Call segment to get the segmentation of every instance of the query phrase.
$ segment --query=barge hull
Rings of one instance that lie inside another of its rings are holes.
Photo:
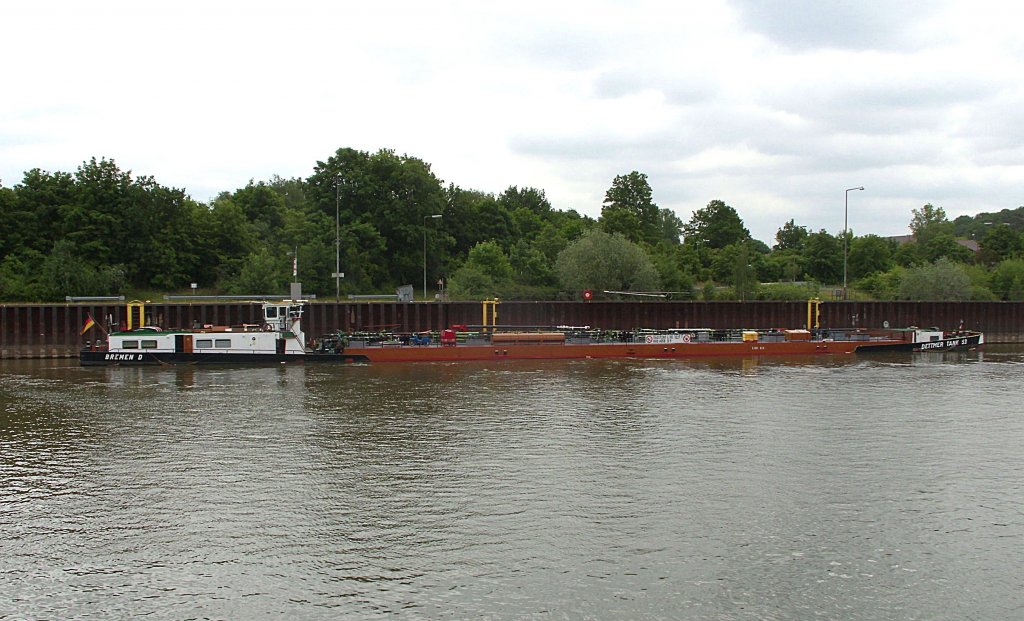
[[[80,351],[80,366],[162,366],[185,365],[236,364],[265,364],[302,363],[306,357],[300,354],[258,354],[236,353],[215,353],[205,354],[168,352],[150,353],[121,353],[98,350],[94,351]]]
[[[206,354],[165,352],[157,353],[119,353],[103,351],[81,351],[80,359],[81,366],[153,366],[239,364],[247,365],[286,364],[443,362],[508,360],[615,359],[645,358],[652,359],[672,359],[739,356],[843,355],[875,348],[883,349],[890,345],[901,347],[907,344],[894,341],[874,342],[870,344],[852,341],[791,341],[774,343],[756,342],[728,342],[665,344],[625,343],[590,344],[527,344],[457,345],[453,346],[431,345],[376,346],[348,348],[339,353],[280,354]]]
[[[960,336],[933,341],[911,342],[899,342],[888,344],[879,344],[856,349],[860,353],[889,352],[899,351],[906,352],[925,352],[948,351],[967,350],[976,348],[984,344],[984,336],[978,332]]]
[[[381,363],[392,362],[427,362],[550,359],[617,359],[639,358],[662,359],[731,356],[771,356],[852,354],[859,349],[888,344],[903,345],[896,341],[865,343],[861,341],[794,341],[770,343],[753,341],[749,342],[686,343],[669,345],[640,343],[634,344],[613,343],[605,344],[510,344],[438,346],[382,346],[347,348],[341,356],[358,361]]]

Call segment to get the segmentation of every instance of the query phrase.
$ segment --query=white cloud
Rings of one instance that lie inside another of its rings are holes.
[[[851,227],[859,233],[895,234],[905,232],[911,209],[930,201],[955,215],[1017,207],[1021,202],[1024,108],[1024,47],[1015,31],[1015,5],[1009,2],[845,3],[719,1],[697,2],[521,2],[516,4],[383,2],[356,5],[323,1],[205,3],[189,0],[167,5],[114,1],[94,6],[61,1],[2,5],[5,98],[0,99],[0,180],[11,186],[30,168],[71,171],[90,156],[115,158],[122,167],[187,190],[200,201],[274,174],[302,177],[341,146],[372,151],[386,147],[427,160],[440,178],[463,187],[499,193],[510,185],[542,187],[555,207],[596,215],[613,177],[636,169],[648,175],[658,203],[685,218],[715,198],[737,208],[754,235],[768,242],[790,217],[811,229],[841,230],[843,188],[864,185],[851,208]]]

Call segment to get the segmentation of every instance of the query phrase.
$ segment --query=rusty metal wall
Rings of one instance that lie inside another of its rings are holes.
[[[589,302],[511,301],[499,304],[497,324],[511,326],[588,326],[605,329],[664,328],[760,329],[805,327],[807,306],[805,302],[685,302],[593,301]],[[954,329],[963,322],[965,328],[984,331],[990,343],[1024,343],[1024,302],[865,302],[824,302],[821,307],[822,327],[859,327],[868,328],[921,326]],[[0,305],[0,358],[31,358],[74,357],[86,341],[103,335],[96,327],[84,335],[79,334],[89,314],[99,323],[109,319],[117,327],[127,318],[125,304],[40,304]],[[480,302],[419,303],[375,302],[320,302],[308,304],[303,327],[310,338],[334,330],[408,332],[422,330],[438,330],[454,324],[479,325],[484,321]],[[157,303],[145,305],[148,322],[165,327],[189,327],[195,320],[205,324],[230,325],[261,322],[262,315],[259,303],[226,302],[222,303]]]

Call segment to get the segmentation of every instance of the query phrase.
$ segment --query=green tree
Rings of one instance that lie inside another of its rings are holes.
[[[777,283],[758,288],[758,299],[782,301],[805,301],[814,298],[820,297],[821,294],[819,286],[813,283]]]
[[[21,248],[43,253],[48,253],[55,243],[63,238],[68,231],[62,216],[75,201],[75,183],[72,175],[62,172],[50,173],[36,168],[26,172],[21,183],[14,188],[15,200],[13,205],[8,205],[4,213],[8,233],[3,237],[7,252]]]
[[[881,300],[892,300],[896,299],[899,293],[900,284],[905,273],[905,268],[897,266],[885,272],[875,272],[861,279],[857,283],[857,288],[862,291],[868,292],[874,299]]]
[[[924,257],[924,250],[921,244],[914,242],[907,242],[899,245],[893,255],[894,262],[903,267],[913,267],[921,265],[927,262]]]
[[[289,211],[306,211],[311,208],[306,195],[306,183],[300,178],[285,179],[277,175],[273,175],[267,185],[283,199],[284,203],[285,209]]]
[[[924,244],[936,235],[945,234],[953,235],[954,225],[949,221],[943,208],[934,206],[928,202],[920,209],[912,209],[912,219],[910,223],[910,229],[916,242]]]
[[[1008,225],[1000,224],[989,228],[979,244],[980,248],[979,258],[984,264],[992,266],[1006,259],[1018,257],[1024,249],[1020,233]]]
[[[718,249],[750,239],[749,231],[744,227],[741,219],[735,209],[720,200],[712,200],[706,207],[696,211],[684,228],[684,234],[687,242],[691,242],[700,247]]]
[[[64,225],[63,240],[71,244],[72,252],[101,264],[113,263],[122,258],[129,258],[129,276],[134,276],[134,257],[130,247],[150,239],[145,230],[146,222],[134,209],[130,188],[132,183],[130,173],[122,170],[111,160],[93,158],[88,162],[83,163],[76,171],[73,200],[61,206],[61,219]]]
[[[933,263],[907,269],[904,274],[899,286],[898,298],[907,300],[950,301],[959,301],[971,299],[972,289],[970,279],[962,267],[944,258]]]
[[[895,245],[891,240],[884,239],[876,235],[868,235],[854,238],[849,245],[848,258],[848,274],[850,279],[858,279],[876,273],[888,271],[894,264],[893,256]]]
[[[5,257],[10,253],[22,247],[22,221],[23,215],[18,208],[18,197],[14,190],[8,188],[0,187],[0,257]]]
[[[238,276],[229,283],[228,290],[234,295],[251,295],[269,294],[286,290],[290,272],[288,268],[290,264],[285,257],[274,256],[265,248],[261,248],[246,257]]]
[[[493,279],[497,283],[501,283],[512,279],[513,271],[511,263],[498,243],[491,241],[478,243],[469,253],[466,264],[476,268]]]
[[[1024,229],[1024,206],[1013,209],[1003,209],[996,213],[983,212],[973,216],[959,216],[953,221],[954,227],[954,234],[959,237],[975,239],[982,239],[989,231],[993,225],[1008,225],[1012,230],[1020,232]]]
[[[541,219],[549,217],[552,211],[552,207],[543,190],[527,187],[521,189],[516,186],[510,186],[499,196],[498,201],[507,212],[513,213],[520,209],[525,209]]]
[[[793,218],[782,226],[776,233],[776,244],[773,248],[778,251],[784,251],[788,250],[798,252],[802,251],[809,235],[807,227],[795,225]]]
[[[444,210],[445,218],[459,224],[451,228],[452,245],[451,250],[453,258],[460,262],[464,261],[470,249],[480,242],[491,238],[486,235],[494,231],[484,228],[481,214],[484,210],[483,204],[495,201],[494,197],[484,192],[465,190],[454,185],[449,185],[444,192],[445,198],[445,205]]]
[[[805,245],[804,254],[804,263],[807,274],[812,278],[823,283],[839,283],[842,278],[843,257],[841,240],[823,229],[818,232],[809,235]]]
[[[695,280],[703,282],[712,278],[711,271],[708,266],[711,261],[705,262],[706,252],[688,240],[681,245],[676,253],[680,268],[683,272],[692,276]]]
[[[639,242],[643,240],[642,231],[642,226],[636,214],[621,208],[604,208],[599,222],[602,228],[606,233],[620,235],[634,242]]]
[[[764,281],[769,282],[793,281],[803,280],[803,256],[796,250],[775,250],[765,257],[764,268]]]
[[[555,280],[552,264],[543,253],[536,246],[525,239],[521,239],[512,246],[508,259],[514,273],[514,279],[518,282],[529,285],[538,286],[555,286]]]
[[[951,233],[943,233],[934,234],[930,236],[927,241],[920,244],[923,256],[926,261],[933,262],[944,257],[954,262],[966,263],[974,260],[974,253],[969,249],[958,243]]]
[[[43,254],[31,249],[23,249],[17,252],[7,253],[0,262],[0,299],[7,301],[39,301],[43,299],[40,284],[40,268],[46,258]]]
[[[749,278],[755,281],[759,280],[759,274],[766,271],[765,262],[765,255],[757,251],[752,240],[731,244],[715,253],[711,267],[712,275],[717,282],[733,284],[735,287],[735,282],[738,266],[745,272],[749,271]]]
[[[496,243],[503,249],[509,248],[517,238],[516,227],[511,214],[497,201],[491,195],[487,199],[478,202],[475,216],[476,220],[474,227],[475,231],[473,236],[478,243],[484,241],[492,241]]]
[[[342,292],[375,293],[387,291],[390,278],[387,268],[388,252],[387,241],[376,227],[369,223],[361,221],[347,223],[341,230],[340,258],[341,270],[345,275],[341,283]],[[331,286],[335,280],[331,277]]]
[[[748,244],[742,243],[737,245],[737,252],[733,260],[732,281],[734,293],[739,300],[755,299],[759,288],[757,272],[752,263],[754,256],[758,256],[751,252]]]
[[[560,253],[555,266],[561,287],[568,292],[577,292],[589,289],[594,291],[611,290],[636,291],[655,291],[659,285],[658,272],[641,247],[620,235],[613,235],[597,229],[588,232]]]
[[[253,227],[259,238],[265,240],[272,240],[284,225],[285,213],[285,196],[264,182],[254,183],[251,179],[245,187],[235,191],[231,197],[232,201],[240,207],[246,219]]]
[[[544,255],[545,259],[550,266],[553,266],[558,255],[569,243],[569,239],[564,231],[553,224],[546,222],[533,241],[532,246]]]
[[[675,212],[668,209],[663,208],[659,210],[660,233],[660,240],[674,246],[680,245],[681,241],[682,232],[685,225]]]
[[[991,289],[992,280],[990,271],[981,265],[976,264],[960,265],[969,278],[971,285],[971,301],[994,301],[998,299]]]
[[[1024,300],[1024,260],[1019,259],[1005,259],[995,266],[991,276],[991,290],[1000,300],[1011,300],[1015,301]]]
[[[139,236],[125,250],[130,254],[120,258],[127,263],[131,259],[134,266],[133,282],[138,286],[172,290],[185,286],[190,282],[202,282],[207,285],[213,282],[215,272],[202,263],[202,255],[206,253],[204,236],[196,233],[205,230],[205,209],[190,199],[183,190],[162,187],[150,177],[140,177],[132,184],[129,193],[138,222],[136,226]]]
[[[526,239],[533,240],[548,223],[543,218],[527,208],[520,207],[510,213],[511,221],[515,233],[510,241],[513,246],[520,241]]]
[[[448,292],[451,297],[458,299],[469,299],[475,297],[491,298],[499,295],[498,289],[492,278],[479,269],[470,265],[463,265],[450,277],[448,285]]]
[[[693,297],[694,281],[692,275],[684,269],[684,263],[682,246],[664,241],[647,249],[648,256],[655,267],[658,273],[662,289],[673,292],[676,296],[684,299]]]
[[[489,241],[479,243],[470,250],[466,262],[452,274],[449,280],[449,293],[456,297],[482,295],[487,297],[498,296],[511,284],[513,269],[511,262],[496,242]]]
[[[239,274],[251,250],[257,246],[257,233],[246,219],[242,210],[230,197],[227,193],[223,193],[213,203],[208,219],[209,226],[205,234],[211,243],[204,258],[207,264],[213,266],[218,279],[222,286]]]
[[[86,296],[111,295],[121,291],[127,283],[123,267],[119,265],[106,265],[98,267],[84,260],[77,254],[73,243],[67,240],[63,240],[56,243],[39,268],[40,274],[37,291],[40,298],[47,301],[62,301],[67,295]]]
[[[661,216],[658,206],[653,202],[652,191],[645,174],[635,171],[625,175],[619,175],[614,178],[612,185],[606,193],[602,209],[601,223],[609,233],[620,233],[632,241],[653,243],[662,237],[663,231]]]
[[[333,223],[337,209],[342,227],[373,227],[385,244],[387,255],[379,270],[361,265],[350,265],[366,272],[382,274],[373,284],[375,289],[390,289],[398,285],[418,282],[422,272],[422,249],[425,217],[444,212],[445,194],[438,179],[433,175],[428,164],[417,158],[396,155],[394,151],[382,149],[372,155],[350,149],[340,149],[325,162],[317,162],[313,173],[307,180],[306,196],[312,208],[326,214]],[[428,256],[438,256],[449,238],[443,234],[427,235]],[[493,219],[482,217],[481,222],[492,223]],[[373,259],[356,259],[362,264]]]
[[[51,186],[44,191],[49,204],[38,210],[54,220],[45,224],[45,228],[55,231],[54,242],[64,242],[60,249],[83,262],[83,269],[94,268],[102,275],[114,266],[133,286],[174,288],[201,271],[200,256],[196,253],[199,206],[188,198],[183,191],[162,187],[150,177],[132,178],[131,172],[121,170],[113,160],[93,158],[79,166],[72,180],[62,175],[35,175],[27,177],[30,182]],[[42,193],[29,189],[25,195],[41,197]]]

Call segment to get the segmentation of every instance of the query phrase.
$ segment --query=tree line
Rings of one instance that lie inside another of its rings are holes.
[[[134,177],[111,160],[92,158],[72,173],[29,170],[14,187],[0,187],[0,299],[7,301],[61,301],[66,296],[125,294],[130,296],[188,291],[193,282],[206,294],[272,294],[286,291],[295,264],[305,291],[326,300],[334,296],[336,260],[341,268],[340,295],[390,293],[403,284],[419,285],[425,270],[431,295],[441,287],[453,299],[577,299],[588,289],[598,298],[634,293],[708,299],[799,299],[835,292],[846,271],[853,297],[888,299],[1024,299],[1024,208],[949,220],[942,209],[928,204],[911,211],[911,238],[905,242],[873,236],[811,231],[791,220],[779,227],[772,247],[751,237],[738,212],[722,200],[713,200],[685,221],[655,203],[646,175],[635,171],[613,178],[597,219],[551,206],[542,189],[512,186],[497,195],[444,184],[423,160],[383,149],[373,153],[343,148],[315,165],[307,178],[256,180],[205,203],[194,201],[185,190],[161,186],[151,177]]]

